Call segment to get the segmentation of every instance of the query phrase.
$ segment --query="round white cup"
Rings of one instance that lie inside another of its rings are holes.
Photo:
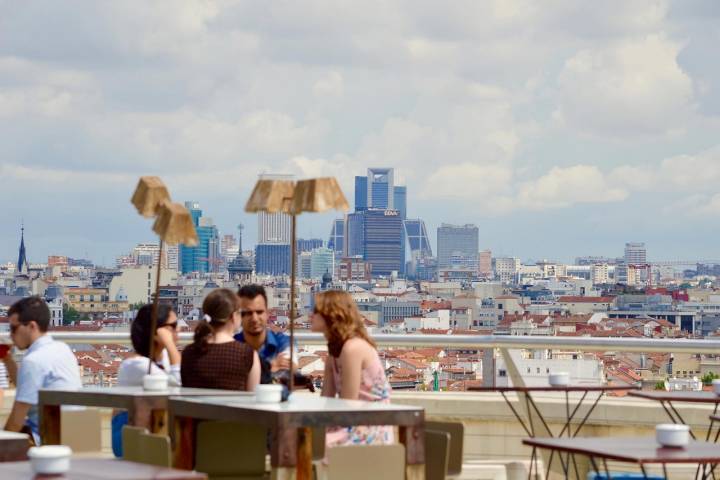
[[[670,447],[677,448],[686,446],[689,441],[689,428],[687,425],[677,424],[660,424],[656,426],[656,439],[659,444],[664,447]]]
[[[31,447],[27,453],[33,471],[37,474],[56,475],[65,473],[69,471],[72,452],[70,447],[62,445],[49,445],[47,446]]]
[[[548,382],[550,386],[557,387],[564,387],[569,385],[570,381],[570,376],[568,372],[556,372],[548,374]]]
[[[272,384],[260,384],[255,387],[255,391],[256,401],[259,403],[277,403],[281,402],[282,398],[282,392],[283,388],[282,385]]]

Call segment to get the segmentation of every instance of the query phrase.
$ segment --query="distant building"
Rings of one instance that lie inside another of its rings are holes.
[[[519,259],[514,257],[501,257],[493,259],[494,267],[495,277],[503,283],[515,283],[517,275],[520,270],[521,263]]]
[[[367,205],[369,208],[384,209],[395,209],[394,204],[394,169],[390,168],[369,168],[367,174]]]
[[[305,252],[309,252],[315,249],[323,247],[324,243],[322,239],[315,238],[311,239],[297,239],[297,252],[300,253]]]
[[[203,216],[203,213],[198,202],[189,201],[184,204],[189,211],[193,220],[196,230],[199,242],[198,246],[190,247],[181,244],[179,249],[180,263],[180,269],[184,274],[194,272],[206,273],[213,272],[218,270],[218,266],[221,262],[220,251],[219,233],[211,218]]]
[[[264,275],[289,275],[291,268],[291,249],[289,243],[278,243],[274,244],[268,243],[256,245],[255,250],[256,273]]]
[[[332,276],[334,272],[334,252],[328,248],[320,247],[322,248],[317,248],[310,252],[310,278],[317,279],[322,278],[324,274],[328,273]]]
[[[395,272],[402,272],[404,265],[402,238],[403,223],[397,210],[369,209],[365,211],[348,214],[346,218],[345,241],[345,257],[360,256],[371,265],[373,275],[388,276]]]
[[[411,258],[417,258],[432,257],[432,251],[426,227],[424,221],[420,219],[406,219],[404,223],[405,231],[410,249],[410,254]]]
[[[405,220],[407,216],[407,186],[394,186],[393,193],[393,208],[399,212],[402,219]]]
[[[337,258],[342,257],[344,248],[344,244],[345,218],[333,220],[332,228],[330,234],[327,246],[334,251]],[[358,178],[364,178],[363,176]]]
[[[29,270],[29,266],[26,255],[26,250],[24,242],[24,226],[21,226],[21,237],[19,249],[18,261],[16,266],[15,275],[27,274]]]
[[[481,278],[490,279],[493,277],[492,258],[492,252],[489,250],[484,250],[479,252],[478,265],[478,274]]]
[[[338,264],[338,279],[342,281],[350,281],[371,282],[371,267],[370,263],[365,261],[360,255],[355,257],[348,257],[342,258]]]
[[[364,210],[368,208],[368,176],[355,176],[355,211],[359,211]]]
[[[476,225],[468,224],[462,226],[447,224],[442,224],[437,230],[437,250],[438,268],[445,268],[453,266],[453,257],[461,263],[457,266],[472,267],[477,268],[478,263],[479,241],[479,230]]]

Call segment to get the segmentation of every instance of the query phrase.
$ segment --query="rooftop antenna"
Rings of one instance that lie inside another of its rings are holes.
[[[245,227],[242,223],[239,223],[237,227],[239,233],[238,242],[238,249],[239,255],[242,255],[242,234]]]

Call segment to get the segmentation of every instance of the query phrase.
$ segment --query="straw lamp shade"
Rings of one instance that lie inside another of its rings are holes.
[[[334,177],[319,178],[297,181],[293,198],[292,209],[293,213],[298,214],[302,212],[321,212],[332,209],[344,211],[349,209],[348,203],[337,181]]]
[[[261,212],[274,213],[290,213],[291,204],[294,193],[295,186],[295,182],[290,180],[276,180],[262,179],[257,182],[253,191],[245,206],[245,211],[251,213]]]
[[[138,213],[144,217],[148,218],[155,217],[161,204],[166,201],[170,202],[170,196],[166,187],[160,178],[156,176],[143,176],[140,179],[131,200],[132,204],[136,207]]]
[[[171,245],[180,244],[187,246],[194,246],[198,245],[198,238],[192,218],[188,210],[182,205],[178,203],[164,202],[159,209],[158,216],[153,226],[153,231],[166,243]]]

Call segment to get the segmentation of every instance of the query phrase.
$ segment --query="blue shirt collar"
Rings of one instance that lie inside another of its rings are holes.
[[[282,333],[277,333],[268,328],[266,331],[266,338],[264,343],[258,352],[259,356],[267,361],[272,359],[289,346],[289,337]],[[245,342],[244,333],[240,332],[233,337],[240,342]]]

